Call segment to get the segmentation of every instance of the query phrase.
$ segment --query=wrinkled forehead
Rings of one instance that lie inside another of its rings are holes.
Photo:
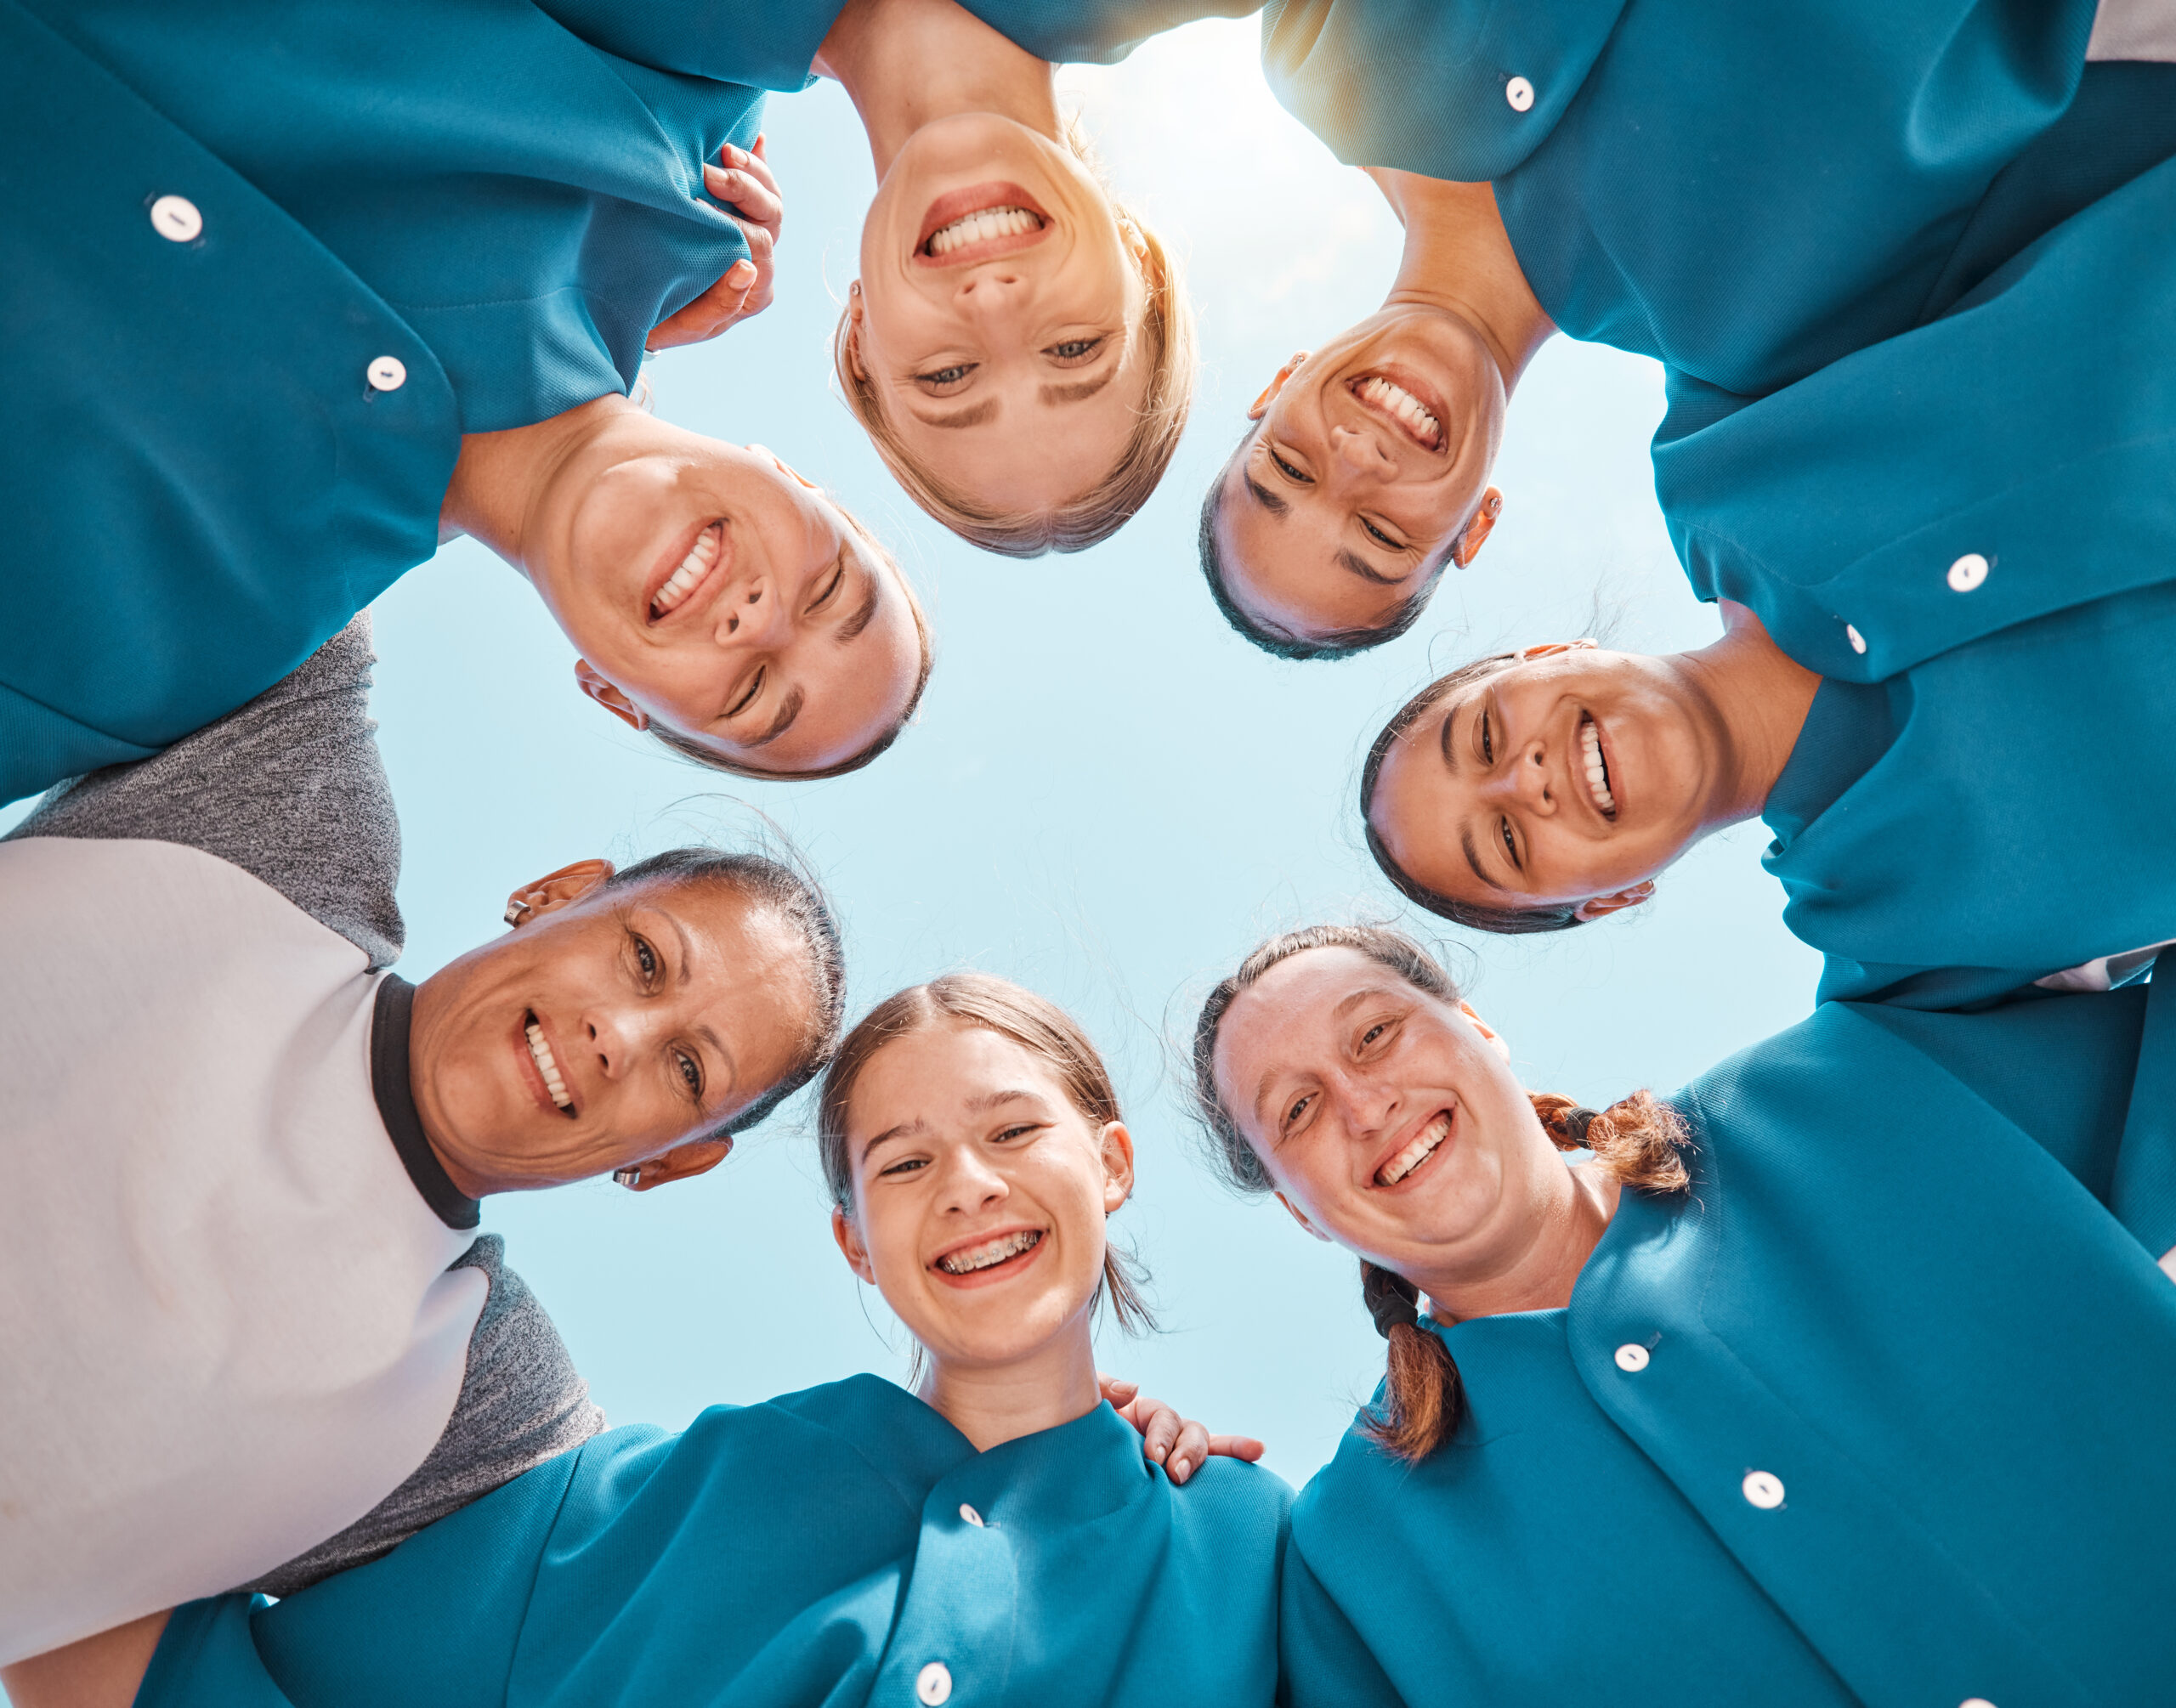
[[[1214,1066],[1229,1107],[1244,1117],[1253,1095],[1253,1083],[1266,1068],[1300,1065],[1330,1043],[1341,1006],[1372,991],[1414,994],[1399,975],[1356,948],[1335,943],[1302,949],[1277,962],[1234,998],[1218,1027]]]

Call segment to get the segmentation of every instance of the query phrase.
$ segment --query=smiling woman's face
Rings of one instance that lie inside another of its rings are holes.
[[[1711,701],[1665,659],[1583,648],[1522,661],[1452,691],[1423,713],[1386,754],[1369,808],[1368,821],[1396,865],[1424,887],[1455,900],[1491,908],[1579,903],[1619,894],[1658,874],[1709,828],[1711,804],[1720,780],[1732,772],[1731,735]]]
[[[835,507],[769,453],[706,438],[632,410],[620,410],[576,445],[545,487],[524,537],[524,566],[541,596],[583,656],[578,672],[587,692],[624,716],[659,721],[749,768],[783,774],[819,770],[852,757],[898,723],[921,676],[921,642],[904,582]]]
[[[1139,266],[1108,195],[1069,150],[1013,121],[987,113],[937,120],[913,133],[880,185],[864,225],[860,276],[850,303],[858,367],[872,380],[883,417],[914,465],[938,484],[997,513],[1039,514],[1076,499],[1118,461],[1145,400],[1149,359],[1141,330],[1147,296]]]
[[[1373,315],[1280,374],[1258,404],[1260,426],[1221,478],[1218,519],[1227,591],[1258,624],[1299,640],[1316,642],[1344,631],[1379,629],[1400,612],[1458,540],[1481,505],[1500,438],[1506,397],[1501,371],[1468,323],[1440,309],[1399,306]]]
[[[593,1176],[644,1160],[729,1123],[798,1066],[815,1023],[808,949],[778,913],[729,884],[651,882],[619,890],[590,888],[577,899],[544,899],[524,926],[455,960],[419,988],[411,1043],[411,1081],[424,1128],[443,1153],[477,1174],[541,1188]]]
[[[887,1043],[863,1068],[852,1089],[845,1121],[854,1203],[835,1213],[835,1230],[848,1259],[941,1366],[989,1369],[1033,1357],[1069,1331],[1083,1335],[1105,1264],[1106,1217],[1123,1203],[1132,1185],[1131,1142],[1122,1123],[1097,1126],[1074,1106],[1048,1064],[1019,1043],[985,1028],[946,1021]]]
[[[1304,951],[1276,964],[1233,1000],[1220,1026],[1213,1068],[1218,1094],[1287,1204],[1314,1229],[1359,1256],[1427,1286],[1429,1278],[1481,1279],[1532,1238],[1538,1207],[1561,1200],[1563,1166],[1508,1063],[1503,1046],[1468,1008],[1427,996],[1360,951],[1337,946]]]

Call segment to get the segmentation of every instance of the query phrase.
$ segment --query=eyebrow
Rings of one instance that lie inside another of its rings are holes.
[[[1441,725],[1440,743],[1442,758],[1447,769],[1456,774],[1459,766],[1458,749],[1454,738],[1454,724],[1458,708],[1455,703],[1447,711]]]
[[[1460,832],[1461,850],[1477,879],[1492,890],[1503,891],[1505,887],[1488,874],[1481,863],[1470,826],[1462,826]]]
[[[964,410],[945,416],[929,416],[910,410],[923,424],[938,428],[966,428],[982,424],[994,418],[999,410],[999,401],[993,398]]]
[[[1039,1094],[1027,1089],[1010,1088],[983,1094],[969,1100],[965,1106],[969,1114],[983,1113],[1004,1103],[1022,1100],[1035,1100]],[[864,1162],[878,1145],[893,1140],[919,1135],[927,1130],[927,1123],[916,1119],[889,1128],[870,1139],[863,1147],[862,1156]]]
[[[842,622],[834,633],[835,644],[845,645],[858,638],[867,628],[873,619],[880,601],[881,588],[880,580],[875,573],[857,561],[856,566],[865,579],[867,591],[859,607]],[[842,546],[842,551],[843,557],[847,548]]]
[[[782,736],[796,719],[804,704],[805,695],[798,686],[787,692],[778,714],[764,733],[745,744],[751,749],[765,746]]]
[[[1114,362],[1098,376],[1085,381],[1059,384],[1045,383],[1040,388],[1040,399],[1046,404],[1069,403],[1085,400],[1103,389],[1115,376],[1119,364]]]
[[[1273,517],[1283,517],[1289,512],[1289,506],[1286,500],[1261,485],[1251,474],[1243,473],[1244,484],[1257,502]]]
[[[1370,565],[1350,548],[1340,548],[1334,555],[1334,560],[1339,568],[1375,585],[1391,587],[1402,585],[1402,578],[1387,576]]]

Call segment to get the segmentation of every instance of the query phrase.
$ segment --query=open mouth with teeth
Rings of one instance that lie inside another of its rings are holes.
[[[1431,452],[1442,450],[1444,433],[1439,418],[1408,389],[1381,374],[1371,374],[1352,382],[1351,393],[1368,410],[1387,419],[1414,443]]]
[[[1590,715],[1582,714],[1578,734],[1584,778],[1589,795],[1596,808],[1606,819],[1613,821],[1618,811],[1611,783],[1611,775],[1599,728]]]
[[[1395,1186],[1411,1176],[1442,1148],[1450,1136],[1453,1122],[1451,1111],[1439,1111],[1396,1154],[1379,1168],[1374,1178],[1377,1185],[1386,1187]]]
[[[571,1120],[576,1114],[572,1097],[534,1010],[524,1015],[524,1034],[529,1054],[549,1099],[560,1113]]]
[[[723,554],[723,523],[713,521],[699,534],[686,555],[650,597],[647,611],[649,620],[655,623],[687,603],[717,568]]]
[[[1003,1270],[1023,1267],[1044,1241],[1043,1230],[1024,1228],[945,1252],[935,1260],[933,1267],[944,1275],[955,1277],[983,1276]]]
[[[926,211],[913,252],[918,265],[950,267],[987,260],[1027,248],[1040,241],[1052,227],[1050,217],[1031,195],[1016,184],[1000,182],[973,186],[940,196]]]

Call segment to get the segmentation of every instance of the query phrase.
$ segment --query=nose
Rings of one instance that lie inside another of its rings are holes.
[[[1372,1145],[1392,1124],[1401,1104],[1395,1088],[1373,1077],[1347,1071],[1335,1075],[1329,1089],[1350,1137],[1363,1145]]]
[[[971,1214],[985,1211],[1009,1197],[1009,1186],[1005,1179],[975,1146],[959,1146],[945,1166],[941,1187],[939,1208],[944,1211]]]
[[[956,309],[976,323],[986,325],[1007,320],[1019,313],[1028,297],[1026,274],[1000,263],[972,269],[960,281],[954,293]]]
[[[791,623],[778,586],[770,576],[764,574],[729,591],[717,610],[716,640],[743,646],[763,647],[782,642]]]
[[[1355,477],[1374,481],[1388,481],[1397,478],[1398,467],[1374,432],[1339,422],[1329,429],[1332,455],[1340,467]]]
[[[1484,781],[1481,789],[1484,798],[1498,805],[1514,804],[1529,814],[1544,817],[1556,813],[1560,805],[1560,784],[1550,774],[1550,756],[1543,742],[1535,739],[1516,752],[1499,772]]]

